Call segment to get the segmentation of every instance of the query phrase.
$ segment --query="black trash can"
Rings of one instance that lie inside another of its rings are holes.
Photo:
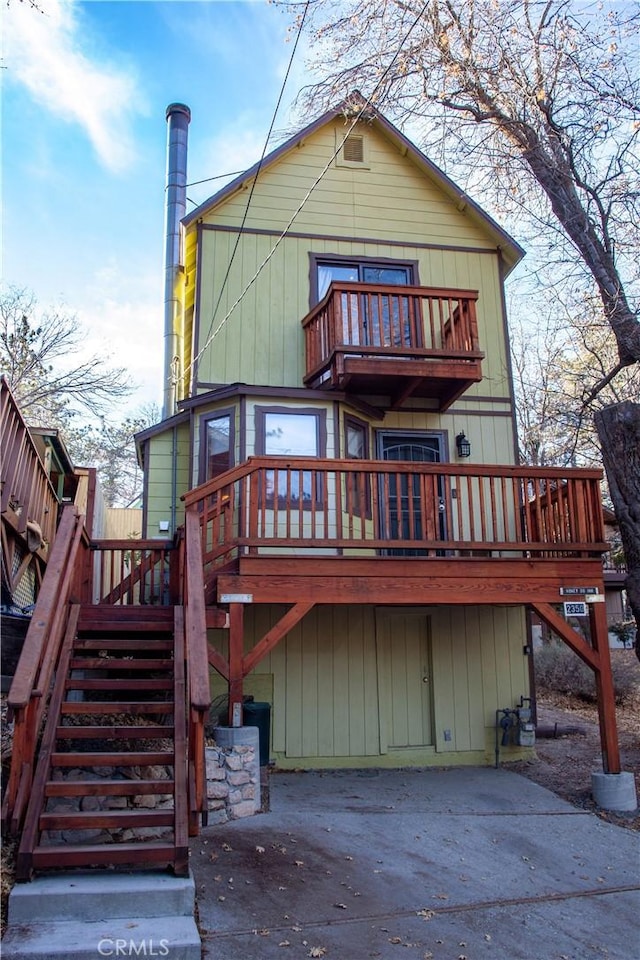
[[[243,703],[243,724],[246,726],[254,726],[258,728],[259,732],[259,748],[260,766],[264,766],[268,764],[270,756],[270,718],[271,704],[267,702],[254,702]]]

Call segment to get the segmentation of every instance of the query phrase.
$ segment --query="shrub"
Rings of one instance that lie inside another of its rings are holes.
[[[596,702],[596,696],[594,672],[568,646],[553,644],[536,648],[534,655],[535,674],[537,687],[564,694],[570,694],[587,701]],[[632,698],[636,692],[636,678],[625,660],[612,658],[612,669],[616,702],[622,704]]]

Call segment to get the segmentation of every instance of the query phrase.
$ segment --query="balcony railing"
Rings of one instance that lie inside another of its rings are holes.
[[[607,549],[600,503],[600,472],[595,470],[540,468],[298,458],[257,457],[185,495],[186,510],[199,513],[202,535],[204,564],[209,572],[243,555],[415,556],[421,558],[464,558],[475,555],[508,558],[598,558]]]
[[[350,390],[363,393],[387,394],[397,406],[410,395],[438,398],[440,409],[444,409],[472,383],[481,380],[481,361],[484,355],[479,346],[476,312],[477,291],[407,286],[388,286],[347,282],[333,282],[324,298],[302,321],[306,344],[306,371],[305,382],[308,386]]]

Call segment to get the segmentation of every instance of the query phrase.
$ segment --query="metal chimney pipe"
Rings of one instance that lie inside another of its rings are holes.
[[[166,108],[167,132],[167,153],[165,215],[165,252],[164,265],[165,283],[164,306],[164,364],[163,419],[172,416],[176,409],[176,392],[182,359],[182,335],[180,331],[179,303],[176,293],[178,274],[181,263],[181,242],[180,223],[186,212],[187,150],[188,130],[191,114],[189,107],[180,103],[172,103]]]

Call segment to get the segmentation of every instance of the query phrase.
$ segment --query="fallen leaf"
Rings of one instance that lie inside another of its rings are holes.
[[[215,862],[218,858],[218,853],[214,852],[212,852],[209,858],[211,862]]]
[[[324,956],[326,953],[326,948],[317,946],[312,947],[308,954],[309,957],[318,958]]]
[[[217,897],[218,901],[223,902],[226,900],[226,897],[222,895],[221,895]]]
[[[417,911],[417,915],[421,917],[425,920],[429,920],[436,915],[434,911],[424,908],[424,909]]]
[[[485,933],[484,938],[487,942],[490,942],[492,940],[492,936],[490,934],[486,934]]]
[[[390,938],[389,937],[389,942],[393,944],[400,944],[403,942],[401,937],[394,937]]]
[[[342,903],[336,903],[335,902],[334,907],[345,910],[347,909],[346,905]]]
[[[444,900],[448,900],[449,899],[449,895],[441,893],[442,894],[438,894],[434,895],[434,899]]]
[[[264,928],[258,931],[258,935],[265,937],[270,935],[270,931],[266,928]]]
[[[261,854],[265,853],[265,848],[261,846],[257,845],[255,848],[255,851],[259,854]]]
[[[232,849],[231,845],[226,842],[225,841],[222,845],[222,849],[227,852],[231,852],[233,850]]]
[[[353,857],[349,855],[348,855],[343,858],[347,861],[352,861],[353,859]]]
[[[279,942],[278,946],[279,945],[281,947],[285,947],[290,946],[290,942],[287,940],[286,940]]]
[[[304,865],[304,861],[299,860],[295,860],[294,862],[297,867],[301,867]]]

